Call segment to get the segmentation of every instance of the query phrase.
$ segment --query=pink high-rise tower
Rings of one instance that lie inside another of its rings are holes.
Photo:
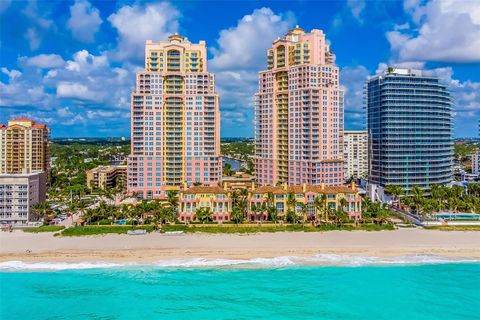
[[[183,37],[176,34],[169,37],[167,41],[155,42],[146,40],[145,57],[145,70],[136,73],[136,88],[131,97],[131,153],[128,163],[127,183],[129,192],[138,194],[145,198],[164,198],[168,190],[177,190],[184,184],[201,183],[205,185],[217,185],[221,177],[219,97],[215,89],[214,75],[207,72],[207,58],[205,41],[201,41],[197,44],[193,44]]]
[[[340,185],[344,183],[343,162],[343,137],[344,121],[343,91],[339,86],[339,70],[335,62],[335,57],[326,41],[325,34],[320,30],[314,29],[309,34],[297,26],[284,36],[274,41],[271,48],[267,52],[267,69],[259,73],[258,91],[255,97],[255,136],[257,180],[261,184],[273,185],[286,182],[290,185],[299,185],[305,183],[311,185],[323,184],[333,186]]]

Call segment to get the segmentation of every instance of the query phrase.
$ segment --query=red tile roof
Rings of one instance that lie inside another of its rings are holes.
[[[227,194],[227,191],[220,187],[200,186],[194,186],[182,192],[185,194],[210,194],[208,193],[215,194]]]
[[[26,121],[35,122],[32,120],[27,118],[21,117],[16,117],[18,118],[14,118],[10,121]]]
[[[315,186],[307,185],[303,191],[303,186],[290,186],[285,190],[283,186],[275,186],[277,187],[269,186],[261,186],[253,190],[252,193],[257,194],[273,193],[274,194],[286,194],[291,192],[297,194],[302,193],[311,192],[321,194],[332,194],[343,193],[352,194],[357,193],[357,190],[347,186],[325,186],[322,190],[322,186]]]

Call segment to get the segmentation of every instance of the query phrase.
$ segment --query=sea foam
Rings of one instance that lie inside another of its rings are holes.
[[[12,261],[0,262],[0,271],[54,271],[84,269],[98,269],[115,268],[138,267],[150,267],[155,269],[170,268],[277,268],[299,266],[348,266],[350,267],[372,265],[410,265],[433,264],[458,263],[478,263],[480,260],[476,259],[459,258],[445,257],[433,255],[414,255],[394,257],[384,257],[353,255],[322,254],[306,257],[292,256],[282,256],[271,258],[235,259],[189,258],[187,259],[171,259],[161,260],[150,263],[142,263],[130,262],[126,263],[88,262],[71,263],[63,262],[34,262]]]

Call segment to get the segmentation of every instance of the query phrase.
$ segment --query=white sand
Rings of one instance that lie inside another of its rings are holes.
[[[310,256],[323,253],[364,256],[393,257],[411,255],[436,255],[440,256],[473,259],[480,259],[480,232],[471,231],[467,232],[427,230],[419,229],[400,229],[402,230],[373,232],[359,231],[337,231],[308,233],[294,232],[272,233],[263,233],[247,235],[217,234],[200,234],[164,235],[155,233],[135,236],[123,235],[112,235],[81,237],[55,237],[50,233],[35,234],[18,231],[12,233],[0,232],[0,262],[16,260],[32,262],[95,262],[99,261],[112,262],[150,262],[164,259],[197,257],[239,259],[266,258],[282,256]]]

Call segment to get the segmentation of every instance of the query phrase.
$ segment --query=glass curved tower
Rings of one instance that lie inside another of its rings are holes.
[[[384,74],[376,76],[368,80],[366,84],[367,121],[369,140],[369,183],[384,187],[388,185],[398,185],[410,191],[414,185],[428,190],[432,184],[446,184],[452,180],[453,151],[451,97],[446,85],[440,83],[438,78],[426,75],[423,71],[390,68]]]

